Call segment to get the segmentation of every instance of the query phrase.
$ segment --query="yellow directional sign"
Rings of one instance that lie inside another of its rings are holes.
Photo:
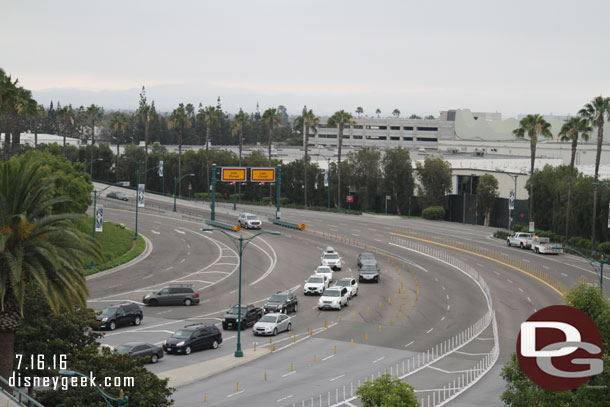
[[[246,173],[247,169],[244,167],[231,168],[229,167],[221,167],[221,181],[226,182],[244,182],[247,180]]]
[[[275,168],[251,168],[251,182],[275,182]]]

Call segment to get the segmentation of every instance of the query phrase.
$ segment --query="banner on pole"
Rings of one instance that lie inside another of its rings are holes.
[[[138,191],[137,196],[138,204],[137,202],[138,207],[145,207],[144,198],[144,196],[145,184],[139,184],[138,187]]]
[[[515,192],[512,188],[509,193],[509,210],[514,210],[515,196]]]
[[[102,205],[98,205],[96,206],[95,221],[95,231],[98,232],[103,232],[103,207]]]
[[[328,169],[326,169],[324,175],[324,187],[328,187],[329,185],[329,173]]]

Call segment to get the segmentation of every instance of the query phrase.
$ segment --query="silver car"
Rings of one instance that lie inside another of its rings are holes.
[[[291,323],[291,317],[285,314],[281,313],[269,313],[260,318],[258,321],[253,327],[252,331],[254,335],[272,335],[274,336],[281,332],[286,331],[291,331],[292,326]]]

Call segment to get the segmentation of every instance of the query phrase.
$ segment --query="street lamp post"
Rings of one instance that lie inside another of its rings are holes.
[[[579,251],[570,247],[562,246],[562,250],[567,251],[573,252],[575,253],[586,260],[593,266],[594,263],[598,263],[600,267],[600,275],[599,280],[600,284],[600,288],[603,292],[603,270],[604,264],[608,263],[608,259],[604,259],[603,255],[602,255],[600,260],[596,260],[589,257],[585,255]]]
[[[182,181],[185,177],[194,176],[196,175],[193,173],[183,175],[180,179],[176,179],[178,178],[174,177],[174,199],[173,212],[176,212],[176,192],[177,184]]]
[[[98,192],[100,194],[109,188],[113,186],[124,185],[127,183],[125,182],[118,182],[108,186],[100,191],[95,190],[93,191],[94,195],[93,217],[94,218],[92,232],[92,237],[95,238],[95,226],[96,206],[97,196]]]
[[[108,395],[93,381],[91,383],[102,397],[108,407],[114,407],[127,406],[128,404],[129,397],[125,395],[121,389],[119,398],[114,398]],[[71,377],[78,376],[86,378],[88,380],[90,380],[89,376],[83,374],[69,369],[60,369],[58,373],[62,376]]]
[[[136,176],[137,174],[136,195],[135,203],[136,207],[135,229],[134,237],[134,241],[138,239],[138,219],[139,197],[139,193],[140,177],[141,175],[140,168],[143,162],[139,161],[137,163]]]
[[[243,251],[252,240],[257,237],[264,234],[276,235],[280,235],[281,233],[277,231],[267,232],[260,232],[248,238],[244,238],[242,234],[237,238],[231,235],[227,232],[221,229],[211,228],[203,228],[202,231],[219,231],[229,237],[239,252],[239,274],[238,297],[238,315],[237,338],[237,347],[234,356],[237,357],[243,357],[243,352],[241,348],[240,334],[241,332],[241,315],[242,309],[241,305],[242,291],[242,257]]]
[[[92,166],[93,162],[102,161],[103,161],[103,158],[96,158],[85,162],[85,173],[87,170],[87,168],[90,164],[91,166],[91,179],[93,179],[92,175],[93,169],[92,171]]]

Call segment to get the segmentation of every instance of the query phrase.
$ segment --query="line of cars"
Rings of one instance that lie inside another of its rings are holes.
[[[564,253],[560,243],[551,243],[549,238],[537,236],[532,233],[522,232],[517,232],[507,237],[507,246],[518,246],[522,249],[530,249],[539,254],[557,254]]]

